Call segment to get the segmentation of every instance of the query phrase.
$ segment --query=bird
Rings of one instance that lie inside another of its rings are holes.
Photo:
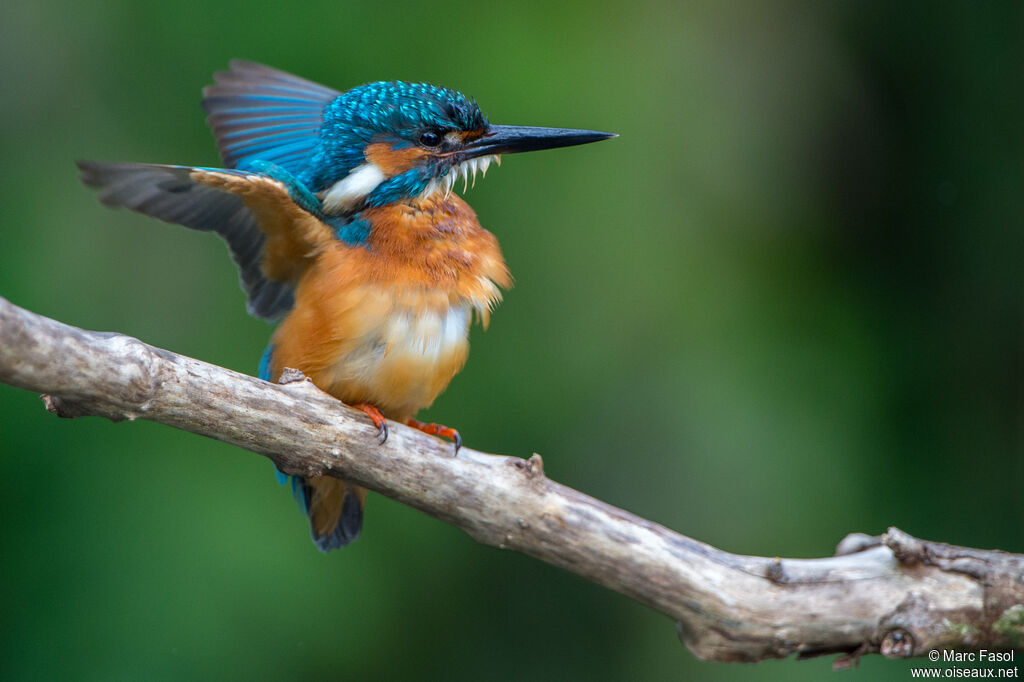
[[[235,59],[203,91],[202,103],[224,166],[220,167],[77,161],[83,184],[98,190],[99,202],[222,237],[238,267],[249,314],[278,323],[259,365],[259,378],[275,382],[286,368],[298,369],[320,389],[367,414],[384,442],[389,418],[461,445],[457,429],[416,420],[415,414],[431,405],[467,361],[469,328],[475,317],[484,327],[512,279],[495,236],[482,227],[474,210],[454,191],[457,179],[466,187],[506,154],[585,144],[616,136],[594,130],[491,125],[475,100],[455,90],[425,83],[377,80],[342,92],[259,63]],[[335,477],[290,476],[293,495],[309,518],[312,540],[322,553],[339,548],[360,537],[367,490]],[[285,485],[290,477],[277,470],[278,480]]]

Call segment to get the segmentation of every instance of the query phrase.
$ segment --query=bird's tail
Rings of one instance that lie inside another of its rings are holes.
[[[309,478],[298,476],[289,476],[279,470],[274,469],[280,484],[286,485],[290,479],[293,494],[300,507],[309,516],[312,540],[323,553],[342,547],[357,539],[361,531],[367,489],[327,476]],[[274,348],[273,343],[265,349],[259,365],[259,378],[271,382],[277,374],[272,367]]]
[[[317,547],[323,552],[343,547],[359,537],[361,529],[367,489],[334,478],[325,476],[312,478],[292,476],[291,480],[294,496],[309,518],[312,538]],[[288,477],[279,473],[279,477],[285,483]]]

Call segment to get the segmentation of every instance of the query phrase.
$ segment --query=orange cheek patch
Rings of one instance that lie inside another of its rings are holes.
[[[412,146],[396,149],[386,142],[377,142],[367,146],[363,154],[366,160],[376,165],[388,177],[393,177],[409,170],[419,163],[428,154],[425,150],[416,146]]]
[[[478,139],[484,135],[486,131],[485,127],[469,131],[465,131],[461,132],[463,142],[466,142]]]

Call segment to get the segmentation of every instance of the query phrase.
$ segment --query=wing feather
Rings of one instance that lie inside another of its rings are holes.
[[[214,74],[215,84],[204,89],[203,105],[225,164],[230,168],[245,168],[255,159],[272,163],[297,176],[302,172],[317,143],[324,107],[340,95],[338,91],[261,64],[240,60],[232,60],[229,70]]]
[[[234,170],[198,168],[185,166],[80,161],[78,165],[85,185],[99,189],[99,200],[109,207],[124,207],[161,220],[202,231],[215,232],[225,240],[240,272],[241,285],[247,296],[247,308],[251,314],[273,321],[281,318],[293,306],[294,282],[306,262],[330,238],[331,230],[318,219],[295,204],[283,183],[263,175]]]

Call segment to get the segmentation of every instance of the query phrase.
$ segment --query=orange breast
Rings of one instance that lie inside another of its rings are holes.
[[[298,281],[294,308],[274,335],[273,373],[289,366],[301,370],[321,388],[347,403],[371,403],[392,419],[404,420],[432,403],[465,363],[468,351],[468,330],[474,310],[484,321],[500,298],[499,286],[510,286],[510,279],[495,238],[480,226],[471,208],[455,195],[446,200],[436,195],[432,198],[366,211],[363,215],[372,225],[367,247],[354,247],[338,242],[320,252]]]

